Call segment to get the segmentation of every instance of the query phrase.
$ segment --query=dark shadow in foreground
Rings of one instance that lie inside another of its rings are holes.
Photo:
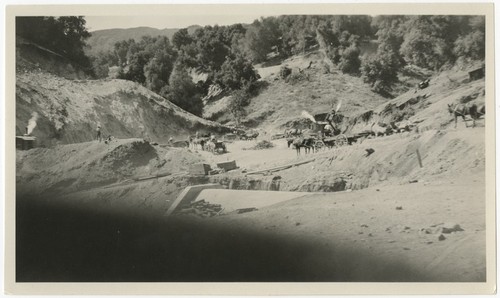
[[[189,223],[178,221],[167,221],[162,217],[152,216],[136,210],[117,213],[68,206],[57,203],[42,203],[35,198],[17,198],[16,217],[16,282],[216,282],[276,282],[393,281],[431,281],[429,276],[416,272],[404,264],[393,264],[385,260],[374,259],[368,252],[325,249],[316,244],[305,241],[294,241],[244,230],[206,225],[204,221]]]

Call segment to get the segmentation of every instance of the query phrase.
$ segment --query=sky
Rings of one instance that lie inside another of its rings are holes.
[[[160,29],[171,28],[184,28],[193,25],[199,25],[203,26],[208,25],[229,25],[237,23],[252,23],[254,20],[267,15],[260,13],[262,14],[246,14],[202,15],[171,15],[161,16],[157,15],[139,16],[85,16],[87,24],[86,25],[89,31],[93,31],[105,29],[120,28],[149,27]]]

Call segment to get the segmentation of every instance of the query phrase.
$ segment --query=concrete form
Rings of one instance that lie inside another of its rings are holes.
[[[190,203],[195,200],[200,192],[205,189],[218,189],[224,187],[219,184],[204,184],[202,185],[196,185],[187,187],[178,195],[176,199],[166,212],[166,216],[170,216],[177,208]]]
[[[260,208],[273,205],[285,201],[313,194],[309,192],[296,192],[274,191],[246,190],[216,189],[205,189],[200,192],[195,200],[196,201],[204,200],[212,204],[220,204],[224,210],[222,213],[228,213],[239,209],[254,208]]]

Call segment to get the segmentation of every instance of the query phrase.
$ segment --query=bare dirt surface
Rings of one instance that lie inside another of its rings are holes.
[[[363,281],[390,280],[418,280],[424,276],[423,281],[485,281],[485,250],[484,193],[478,192],[484,183],[480,176],[470,182],[471,177],[460,179],[435,181],[428,183],[420,183],[372,188],[360,191],[331,193],[310,195],[244,214],[236,214],[210,219],[217,225],[227,225],[236,229],[249,229],[257,233],[264,233],[270,237],[284,237],[293,240],[306,241],[324,250],[321,255],[315,255],[311,252],[304,251],[304,266],[315,266],[323,270],[329,269],[330,275],[339,270],[336,266],[346,263],[348,274],[343,278]],[[347,260],[343,259],[343,255],[336,256],[336,251],[352,251],[352,256]],[[408,272],[391,271],[390,267],[395,265],[406,267]],[[457,224],[463,231],[453,229]]]

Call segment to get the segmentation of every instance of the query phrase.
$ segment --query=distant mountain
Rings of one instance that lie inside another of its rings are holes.
[[[99,30],[91,32],[91,37],[87,40],[87,44],[90,46],[87,50],[87,54],[94,54],[100,51],[107,51],[112,49],[115,43],[124,40],[132,39],[139,41],[141,37],[146,35],[155,36],[166,36],[170,39],[181,28],[171,28],[159,29],[148,27],[136,27],[138,28],[120,29],[111,29]],[[202,27],[198,25],[194,25],[187,28],[189,33],[193,33],[196,29]]]

